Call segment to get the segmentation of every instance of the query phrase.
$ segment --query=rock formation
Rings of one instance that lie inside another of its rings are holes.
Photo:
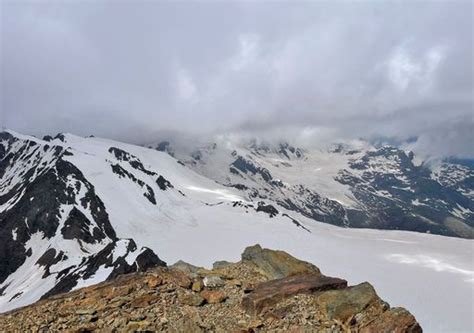
[[[423,332],[413,315],[403,308],[392,308],[377,295],[373,287],[367,282],[348,287],[344,279],[324,276],[316,266],[299,260],[284,252],[264,249],[257,245],[245,249],[242,260],[236,263],[219,263],[211,271],[181,262],[170,267],[157,267],[147,271],[122,275],[113,280],[48,298],[29,306],[0,315],[0,332],[21,331],[36,331],[40,332],[66,330],[75,332],[112,331],[224,332]]]

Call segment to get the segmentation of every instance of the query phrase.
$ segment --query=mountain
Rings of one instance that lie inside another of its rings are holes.
[[[350,287],[345,280],[322,275],[317,267],[299,260],[284,252],[264,249],[256,245],[246,248],[239,263],[216,262],[213,269],[209,270],[184,263],[167,268],[152,269],[144,273],[129,274],[113,280],[54,297],[0,316],[0,331],[37,331],[44,327],[54,331],[92,332],[105,330],[135,332],[293,332],[402,332],[421,333],[422,329],[412,314],[403,308],[393,308],[379,297],[372,286],[366,282]]]
[[[0,306],[5,309],[27,304],[37,299],[115,277],[119,274],[145,270],[150,267],[166,265],[155,252],[157,238],[164,234],[170,225],[195,226],[197,220],[208,219],[211,214],[223,219],[236,219],[235,214],[256,214],[263,208],[224,188],[209,189],[216,187],[214,182],[198,175],[169,156],[149,149],[96,138],[82,138],[68,134],[60,134],[55,137],[46,137],[42,140],[12,132],[3,132],[0,136],[0,174],[1,180],[0,213]],[[297,222],[289,216],[281,216],[290,225]]]
[[[333,145],[330,149],[324,150],[298,148],[287,143],[269,144],[250,140],[249,142],[231,143],[231,141],[209,144],[189,150],[189,144],[186,150],[167,141],[149,147],[168,152],[199,173],[228,187],[236,188],[253,201],[271,201],[276,208],[283,207],[315,220],[345,227],[404,230],[467,238],[474,238],[474,168],[444,161],[434,168],[418,161],[414,154],[395,147],[387,146],[376,147],[366,144],[353,147],[343,144]]]
[[[0,311],[7,311],[55,294],[77,289],[114,278],[119,274],[143,271],[181,259],[208,267],[216,259],[235,260],[242,248],[259,242],[267,247],[285,250],[316,264],[332,276],[345,276],[352,285],[369,279],[389,302],[409,307],[423,326],[434,331],[448,328],[471,329],[469,300],[458,295],[467,295],[474,275],[471,265],[472,241],[460,237],[472,238],[472,169],[448,162],[432,170],[417,162],[413,155],[392,147],[352,147],[341,145],[328,150],[314,150],[298,148],[285,143],[274,145],[252,142],[240,145],[221,141],[197,147],[195,143],[183,147],[172,141],[153,145],[152,149],[105,139],[64,134],[40,139],[8,131],[0,133]],[[442,302],[431,298],[438,285],[448,285],[449,289]],[[417,293],[398,289],[399,283],[411,285]],[[362,229],[383,228],[393,231]],[[392,229],[421,231],[416,233]],[[458,237],[441,237],[433,233]],[[444,311],[446,306],[457,311]]]

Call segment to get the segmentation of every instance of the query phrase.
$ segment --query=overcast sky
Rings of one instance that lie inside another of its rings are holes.
[[[163,130],[205,133],[245,131],[259,135],[278,132],[291,137],[304,135],[310,141],[386,137],[401,141],[417,136],[414,148],[426,154],[449,156],[474,157],[473,64],[473,6],[471,1],[431,1],[259,2],[255,1],[229,2],[93,1],[1,1],[1,121],[4,126],[24,133],[40,135],[65,131],[83,135],[91,134],[135,142],[146,142]]]

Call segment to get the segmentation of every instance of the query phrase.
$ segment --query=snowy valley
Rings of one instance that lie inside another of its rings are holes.
[[[474,171],[471,167],[446,162],[433,167],[420,163],[412,153],[390,146],[377,147],[364,143],[353,145],[337,144],[328,149],[303,149],[287,143],[271,144],[255,140],[237,143],[224,138],[198,146],[168,140],[140,146],[94,137],[87,138],[66,134],[40,139],[8,131],[0,133],[0,312],[32,303],[43,297],[93,284],[123,273],[138,271],[182,260],[209,267],[216,259],[237,260],[243,247],[258,243],[263,246],[287,251],[302,259],[312,262],[329,274],[343,277],[353,284],[369,280],[392,306],[400,305],[409,308],[428,332],[447,330],[472,331],[472,297],[474,290],[473,244],[474,216]]]

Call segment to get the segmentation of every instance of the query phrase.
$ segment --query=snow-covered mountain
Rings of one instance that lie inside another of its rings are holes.
[[[184,146],[167,141],[148,146],[171,154],[199,173],[225,186],[235,188],[252,201],[264,200],[272,202],[276,209],[280,207],[296,212],[314,220],[347,227],[405,230],[468,238],[474,238],[474,170],[465,166],[445,162],[433,167],[419,162],[412,152],[389,146],[376,147],[360,142],[350,145],[337,144],[328,149],[304,149],[295,147],[287,143],[269,144],[253,140],[244,143],[228,140],[189,149],[190,144]]]
[[[0,307],[4,309],[26,304],[39,298],[97,282],[124,273],[145,269],[151,266],[165,264],[152,249],[156,250],[158,240],[166,235],[166,230],[172,226],[193,227],[201,220],[215,216],[223,220],[240,218],[244,214],[256,215],[267,206],[261,203],[253,203],[241,195],[197,174],[168,155],[145,148],[94,138],[82,138],[68,134],[60,134],[54,138],[46,137],[42,140],[5,131],[0,137],[0,175],[1,179],[0,214]],[[292,225],[299,223],[289,215],[280,215],[280,219]],[[268,219],[272,215],[269,211],[263,218]]]
[[[474,277],[471,259],[473,241],[458,238],[427,235],[426,232],[472,238],[473,214],[473,169],[453,164],[444,164],[433,171],[415,161],[412,155],[391,147],[376,148],[364,145],[355,149],[340,145],[327,151],[296,148],[288,144],[270,145],[259,143],[236,144],[226,141],[195,147],[162,142],[149,148],[92,137],[86,138],[65,134],[39,139],[8,131],[0,134],[0,312],[36,301],[42,297],[96,283],[121,273],[144,270],[148,267],[183,260],[206,266],[218,259],[236,260],[244,247],[256,243],[289,251],[304,259],[315,263],[330,274],[343,277],[354,283],[370,279],[384,297],[390,301],[411,308],[424,327],[439,329],[454,322],[461,328],[472,327],[468,320],[469,300],[460,298],[471,290]],[[441,284],[449,285],[451,291],[441,302],[433,298],[433,288]],[[414,230],[422,233],[341,228],[336,226]],[[411,283],[419,293],[399,291],[399,283]],[[459,310],[434,318],[432,314],[450,306]]]

